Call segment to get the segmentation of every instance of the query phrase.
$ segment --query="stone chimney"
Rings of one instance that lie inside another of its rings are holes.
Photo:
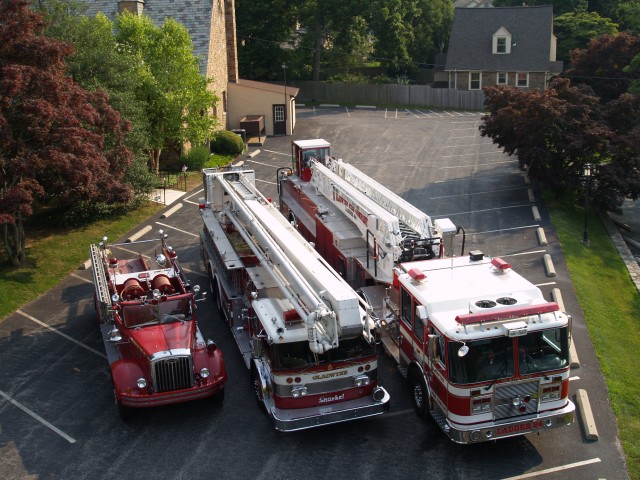
[[[144,4],[144,0],[130,0],[126,1],[118,1],[118,11],[121,15],[124,11],[128,11],[133,14],[138,16],[142,15],[143,11]]]
[[[238,66],[237,43],[236,29],[235,12],[235,0],[224,0],[225,4],[225,21],[226,41],[228,81],[234,83],[238,81]]]

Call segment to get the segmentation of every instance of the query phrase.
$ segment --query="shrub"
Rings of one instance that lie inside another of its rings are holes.
[[[227,130],[222,130],[215,133],[211,143],[211,151],[216,154],[238,156],[244,151],[245,146],[243,140],[238,134]]]
[[[128,167],[124,177],[125,181],[132,186],[136,198],[141,196],[145,197],[155,188],[156,178],[149,170],[147,163],[147,158],[143,157],[137,157]]]
[[[195,146],[184,156],[181,159],[184,165],[186,165],[189,171],[198,171],[205,167],[208,161],[210,156],[209,149],[205,146]]]
[[[123,205],[112,205],[101,202],[95,202],[80,201],[73,206],[73,208],[62,213],[61,218],[61,225],[68,227],[78,227],[90,224],[96,221],[101,221],[114,215],[116,212],[123,211]]]
[[[357,84],[368,83],[369,81],[368,77],[362,74],[356,73],[342,73],[344,74],[339,74],[331,76],[327,79],[327,83],[342,83]]]

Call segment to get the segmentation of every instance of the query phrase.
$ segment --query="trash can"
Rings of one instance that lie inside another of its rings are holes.
[[[242,139],[244,144],[246,145],[247,142],[246,129],[233,129],[232,132],[238,134]]]

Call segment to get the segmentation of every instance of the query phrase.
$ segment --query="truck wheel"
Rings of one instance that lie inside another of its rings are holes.
[[[430,405],[429,393],[425,383],[423,377],[418,370],[412,370],[410,377],[410,391],[412,400],[416,414],[422,419],[426,419],[429,413],[429,403]]]
[[[211,297],[214,303],[219,311],[221,310],[219,295],[218,283],[216,279],[214,281],[210,266],[208,268],[209,284],[210,285]]]
[[[261,382],[258,373],[255,368],[251,368],[251,378],[256,397],[259,407],[263,411],[267,411],[264,403],[264,396],[262,391]]]

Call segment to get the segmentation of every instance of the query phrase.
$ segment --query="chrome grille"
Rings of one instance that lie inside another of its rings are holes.
[[[175,390],[192,387],[194,383],[194,377],[191,356],[172,356],[156,360],[153,364],[153,375],[154,387],[156,392],[162,392]]]
[[[534,381],[498,386],[495,388],[494,401],[494,414],[496,420],[514,417],[522,417],[537,413],[539,401],[538,400],[538,381]],[[519,404],[514,405],[514,400],[518,401],[519,398]],[[525,407],[524,411],[519,411],[521,406]],[[525,402],[527,396],[531,397],[529,401]]]

